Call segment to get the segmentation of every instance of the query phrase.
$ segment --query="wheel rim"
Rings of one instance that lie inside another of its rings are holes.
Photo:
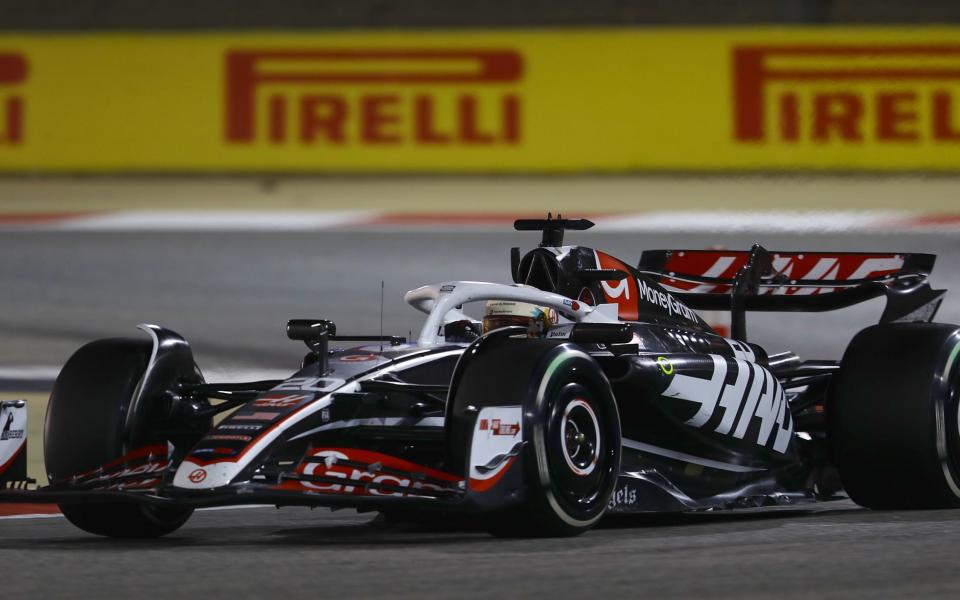
[[[583,398],[576,398],[564,408],[561,435],[561,446],[563,450],[563,455],[570,470],[577,476],[587,476],[595,470],[600,457],[600,447],[601,437],[599,421],[592,407]]]
[[[570,515],[592,515],[605,504],[602,497],[610,476],[607,438],[610,434],[605,430],[603,409],[593,389],[579,383],[569,383],[557,390],[547,429],[547,458],[553,494]]]

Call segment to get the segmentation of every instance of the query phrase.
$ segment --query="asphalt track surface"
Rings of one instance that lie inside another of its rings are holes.
[[[960,511],[870,512],[842,502],[800,511],[631,519],[567,540],[500,540],[478,531],[370,524],[371,517],[347,511],[260,508],[201,512],[179,532],[160,541],[134,542],[98,539],[73,529],[64,519],[0,520],[0,587],[5,597],[141,598],[145,595],[216,598],[288,595],[292,597],[674,597],[955,597],[960,590],[956,544],[960,530]],[[338,233],[178,234],[3,233],[0,237],[0,365],[60,365],[79,344],[101,336],[135,335],[134,324],[145,321],[166,324],[192,339],[201,368],[295,367],[303,350],[283,335],[289,317],[332,317],[342,332],[373,333],[379,331],[380,281],[385,289],[384,331],[405,334],[419,324],[417,313],[402,304],[402,292],[423,283],[454,279],[508,281],[508,247],[532,247],[537,239],[526,234],[386,233]],[[945,235],[737,235],[707,236],[606,235],[577,235],[576,241],[600,247],[633,262],[643,248],[719,245],[745,248],[755,240],[777,249],[861,249],[936,252],[942,256],[933,278],[935,286],[960,289],[960,239]],[[792,347],[807,358],[838,357],[850,335],[880,313],[876,304],[827,315],[761,316],[748,322],[752,338],[775,351]],[[948,298],[939,319],[960,323],[960,297]]]
[[[95,538],[76,531],[62,518],[0,521],[0,559],[4,598],[143,598],[147,597],[230,598],[378,598],[458,597],[481,598],[682,598],[839,597],[850,598],[955,597],[960,590],[955,543],[960,531],[960,511],[876,513],[841,505],[823,505],[815,512],[734,515],[730,513],[635,519],[606,526],[574,539],[523,540],[493,538],[480,531],[448,530],[411,525],[379,526],[368,515],[320,510],[260,508],[199,513],[178,533],[156,541],[134,542]]]

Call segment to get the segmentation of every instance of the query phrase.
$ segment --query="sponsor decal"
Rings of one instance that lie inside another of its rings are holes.
[[[246,424],[240,424],[226,423],[218,426],[217,430],[235,430],[256,431],[262,429],[264,425]]]
[[[28,72],[28,64],[27,59],[22,53],[0,52],[0,146],[15,146],[21,144],[24,139],[24,114],[25,108],[23,95],[19,91],[19,86],[25,82]]]
[[[170,446],[156,445],[142,447],[132,451],[122,457],[113,460],[95,469],[73,475],[71,479],[80,479],[94,476],[104,472],[108,473],[97,478],[103,478],[115,477],[121,474],[128,475],[140,473],[139,469],[146,469],[142,472],[152,472],[161,468],[165,468],[169,465],[169,461],[163,462],[158,461],[159,457],[168,457],[170,450]],[[145,459],[149,462],[125,471],[112,471],[118,468],[141,459]],[[138,471],[133,474],[133,470]]]
[[[619,315],[622,320],[636,320],[638,316],[638,300],[637,281],[635,277],[629,276],[621,280],[601,281],[600,286],[607,303],[614,303],[618,305]],[[621,261],[602,252],[595,251],[595,256],[597,268],[603,270],[618,270],[631,273],[630,269]]]
[[[493,487],[503,476],[515,461],[522,443],[522,408],[518,406],[483,407],[477,418],[472,437],[469,464],[469,488],[476,492],[484,492]]]
[[[14,410],[12,408],[6,412],[6,418],[3,420],[4,424],[0,433],[0,441],[15,439],[22,439],[25,434],[25,430],[21,428],[13,428],[14,418]]]
[[[253,402],[252,407],[287,408],[293,407],[313,397],[309,395],[267,395],[259,398]]]
[[[173,479],[173,485],[178,488],[199,489],[209,489],[227,485],[239,472],[241,468],[233,461],[214,457],[211,461],[195,462],[192,455],[179,464]]]
[[[750,362],[755,362],[756,357],[753,349],[749,344],[736,340],[732,340],[724,337],[725,342],[730,346],[734,354],[735,358]]]
[[[151,462],[135,467],[124,469],[112,475],[112,477],[123,477],[155,472],[165,470],[170,465],[170,461],[163,461],[161,462]]]
[[[754,443],[764,447],[771,447],[776,452],[785,453],[793,432],[792,418],[784,392],[777,379],[766,369],[754,363],[738,358],[730,359],[717,355],[709,355],[713,362],[711,375],[709,379],[679,373],[674,375],[668,387],[662,394],[667,397],[679,398],[699,404],[698,410],[686,423],[692,427],[703,428],[709,423],[715,423],[714,432],[744,440],[748,429],[755,420],[759,425]]]
[[[206,440],[238,441],[244,442],[248,442],[252,440],[252,437],[247,435],[223,434],[212,434],[214,435],[209,435],[204,438]]]
[[[159,461],[157,462],[150,462],[134,467],[125,468],[90,479],[88,483],[111,481],[115,479],[124,479],[163,472],[169,468],[171,463],[168,461]],[[160,482],[160,478],[149,478],[145,480],[132,482],[128,481],[109,486],[107,489],[114,487],[121,486],[125,488],[142,487],[148,487]]]
[[[699,322],[697,314],[668,293],[655,286],[648,284],[644,278],[637,278],[632,275],[633,271],[620,260],[599,251],[595,251],[595,255],[598,269],[622,271],[631,274],[619,281],[601,281],[600,285],[607,303],[617,303],[619,310],[619,317],[623,320],[637,320],[639,316],[639,304],[641,300],[649,304],[660,307],[670,316],[678,316],[693,322]]]
[[[650,285],[644,280],[638,280],[640,297],[649,303],[665,309],[668,315],[672,316],[676,315],[690,321],[697,322],[698,320],[696,313],[685,305],[676,299],[669,293]]]
[[[658,356],[656,361],[663,374],[668,375],[672,375],[674,372],[674,367],[671,361],[666,357],[662,356]]]
[[[311,377],[303,377],[301,378],[292,378],[275,387],[272,391],[301,391],[326,392],[337,388],[341,386],[345,383],[345,379],[321,377],[317,378]]]
[[[778,287],[761,287],[757,294],[786,295],[812,295],[835,291],[836,287],[802,287],[788,285],[798,280],[835,280],[844,281],[887,277],[895,274],[904,266],[905,256],[897,254],[847,254],[776,252],[772,254],[772,268],[786,278],[787,283]],[[671,255],[664,268],[669,275],[663,278],[663,283],[672,290],[699,293],[729,293],[731,286],[727,284],[719,284],[692,282],[670,277],[682,274],[733,280],[747,262],[750,253],[742,251],[677,251]]]
[[[489,431],[491,435],[497,436],[502,435],[516,437],[520,430],[520,426],[519,422],[515,423],[505,423],[498,419],[479,419],[479,431]]]
[[[638,498],[638,492],[637,488],[633,487],[628,484],[621,487],[616,488],[608,504],[608,509],[613,510],[624,507],[636,505]]]
[[[276,418],[281,413],[267,412],[255,412],[251,413],[237,413],[231,416],[231,420],[270,421]]]
[[[308,48],[232,49],[226,52],[226,142],[235,145],[267,144],[335,147],[358,146],[454,146],[517,145],[521,137],[521,103],[519,95],[509,88],[523,76],[523,57],[514,50],[456,50],[441,48]]]
[[[960,120],[957,84],[960,79],[960,44],[863,45],[804,44],[800,45],[738,46],[733,48],[734,136],[737,142],[753,144],[774,141],[791,144],[806,142],[863,145],[866,141],[887,145],[929,141],[954,144],[960,141]]]
[[[26,436],[28,416],[26,402],[22,400],[0,402],[0,477],[19,479],[26,477],[26,463],[27,441]],[[0,483],[0,489],[4,485]]]
[[[683,28],[660,31],[618,29],[474,31],[467,37],[451,31],[339,32],[334,41],[306,32],[201,32],[188,36],[159,32],[145,37],[93,32],[79,40],[68,32],[6,33],[0,48],[0,172],[183,172],[300,171],[319,172],[567,172],[659,170],[782,170],[956,171],[960,163],[960,91],[957,25],[922,27],[821,27]],[[64,111],[57,90],[68,90],[77,101]],[[610,57],[657,57],[625,64]],[[631,122],[645,135],[629,135],[623,123]],[[590,284],[600,303],[601,285]]]
[[[440,286],[439,293],[444,294],[453,292],[456,288],[456,285],[448,284],[447,284]]]
[[[364,362],[373,361],[377,360],[377,356],[373,354],[352,354],[336,357],[336,359],[342,362]]]
[[[162,479],[157,477],[142,480],[128,481],[124,481],[115,483],[102,488],[96,488],[94,489],[117,490],[122,491],[136,489],[145,489],[154,487],[161,483]]]
[[[301,487],[321,492],[381,496],[398,496],[417,495],[421,491],[448,491],[461,481],[459,477],[391,456],[367,450],[319,448],[309,453],[310,457],[324,460],[320,462],[301,463],[298,470],[301,474],[334,479],[336,482],[286,481],[284,487]],[[387,485],[397,489],[374,488],[367,483]],[[364,468],[357,468],[357,463],[369,465]],[[343,463],[349,460],[350,466]]]
[[[193,449],[190,453],[191,455],[210,454],[216,454],[220,455],[231,456],[236,454],[236,450],[231,448],[221,447],[217,447],[215,448],[201,448]]]
[[[569,338],[573,330],[573,324],[566,324],[562,325],[556,325],[550,328],[547,332],[546,337],[556,339],[565,339]]]

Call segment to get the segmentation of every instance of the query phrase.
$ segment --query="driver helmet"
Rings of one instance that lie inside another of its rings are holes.
[[[528,337],[543,337],[552,325],[556,324],[558,319],[556,311],[550,308],[523,302],[506,300],[492,300],[487,302],[482,323],[483,333],[510,326],[518,326],[527,327]]]

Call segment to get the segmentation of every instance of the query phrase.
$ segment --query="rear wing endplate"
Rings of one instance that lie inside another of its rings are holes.
[[[814,312],[840,309],[886,295],[887,304],[880,322],[932,320],[946,290],[932,290],[927,281],[935,262],[932,254],[769,251],[757,244],[749,251],[705,250],[653,250],[643,252],[638,267],[639,272],[654,278],[692,308],[702,310],[731,310],[733,338],[745,341],[745,311]]]

